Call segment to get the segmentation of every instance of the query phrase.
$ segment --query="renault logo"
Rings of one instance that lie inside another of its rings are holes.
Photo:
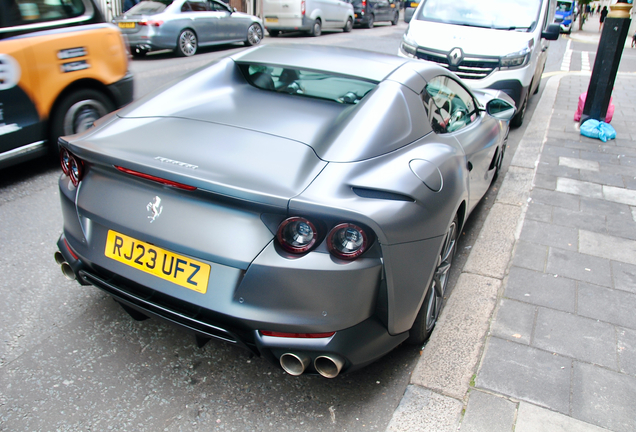
[[[450,52],[448,56],[449,64],[452,66],[457,66],[462,62],[463,58],[463,52],[461,48],[455,48],[450,51]]]

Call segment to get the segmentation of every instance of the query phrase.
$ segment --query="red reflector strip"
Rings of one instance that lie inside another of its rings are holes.
[[[293,338],[327,338],[333,336],[336,332],[320,333],[290,333],[267,331],[259,331],[264,336],[280,337]]]
[[[188,185],[176,182],[158,177],[136,171],[124,168],[119,166],[115,166],[115,168],[122,172],[152,181],[169,186],[185,190],[192,191],[198,189],[194,186]]]
[[[69,252],[75,260],[78,260],[78,257],[71,248],[66,239],[64,238],[63,240],[66,247]]]

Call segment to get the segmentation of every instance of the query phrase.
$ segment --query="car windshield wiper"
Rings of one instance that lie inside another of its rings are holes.
[[[498,30],[506,30],[510,31],[517,30],[527,30],[531,28],[532,27],[523,27],[511,26],[508,26],[504,27],[492,27],[493,29]]]

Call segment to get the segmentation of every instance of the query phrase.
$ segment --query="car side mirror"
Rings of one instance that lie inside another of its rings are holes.
[[[558,24],[550,24],[547,29],[543,32],[542,33],[541,37],[547,40],[557,40],[560,34],[560,25]]]
[[[508,102],[502,99],[491,99],[486,105],[486,112],[491,116],[499,120],[506,121],[510,121],[514,116],[516,112],[516,108]]]
[[[238,11],[236,7],[233,7],[232,9],[232,13],[237,12]]]

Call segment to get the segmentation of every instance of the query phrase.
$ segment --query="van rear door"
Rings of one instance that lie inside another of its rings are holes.
[[[263,8],[266,27],[277,28],[293,28],[301,26],[304,13],[305,1],[301,0],[263,0]]]

